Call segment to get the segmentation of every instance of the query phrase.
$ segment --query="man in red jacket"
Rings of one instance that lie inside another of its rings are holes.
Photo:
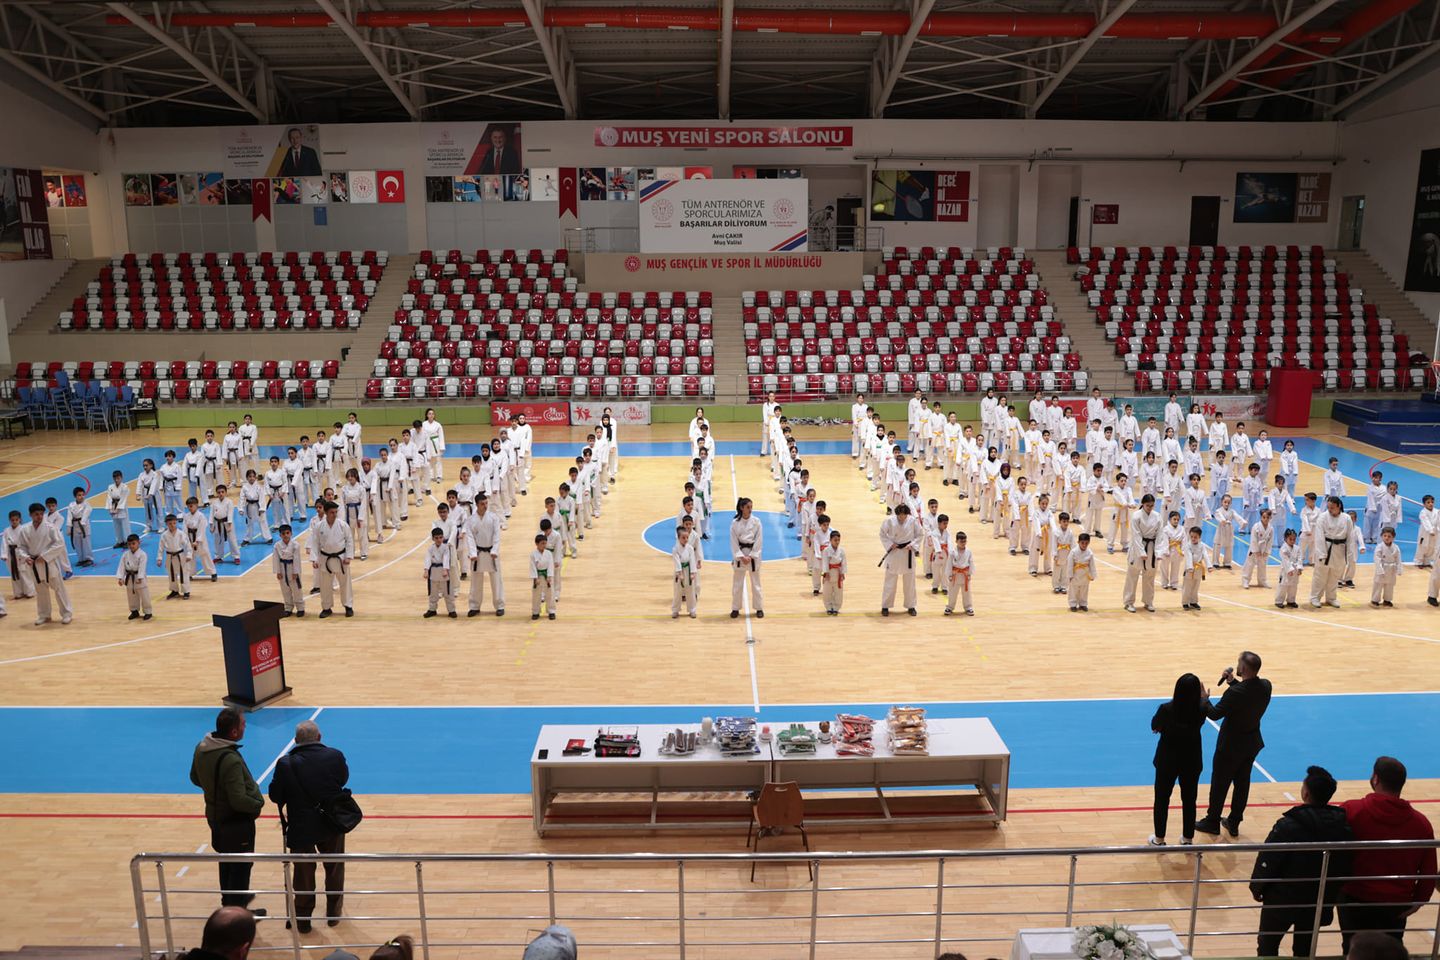
[[[1340,907],[1343,947],[1348,952],[1352,938],[1359,931],[1379,931],[1403,942],[1406,919],[1429,901],[1435,888],[1437,865],[1435,849],[1410,848],[1390,850],[1359,850],[1354,853],[1353,875],[1357,878],[1347,883],[1343,890],[1345,901]],[[1434,830],[1428,819],[1400,796],[1407,777],[1405,765],[1395,758],[1384,756],[1376,759],[1370,783],[1373,791],[1365,797],[1342,804],[1355,841],[1410,840],[1434,840]]]

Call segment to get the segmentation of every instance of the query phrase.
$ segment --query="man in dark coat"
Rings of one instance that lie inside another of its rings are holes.
[[[245,728],[245,715],[236,708],[224,708],[217,715],[215,731],[207,735],[195,748],[189,780],[204,791],[206,817],[211,831],[211,846],[217,853],[253,853],[255,848],[255,823],[263,807],[264,798],[239,751]],[[218,868],[222,906],[248,906],[255,896],[249,893],[251,863],[219,863]],[[263,917],[265,910],[257,909],[250,912]]]
[[[490,148],[483,157],[478,171],[479,175],[519,175],[522,169],[520,157],[511,139],[511,131],[508,127],[496,125],[489,130],[489,140]]]
[[[1330,924],[1341,886],[1351,870],[1351,854],[1344,851],[1332,853],[1326,865],[1323,854],[1316,851],[1263,851],[1257,856],[1250,885],[1253,898],[1264,905],[1260,917],[1257,956],[1277,957],[1283,936],[1293,925],[1293,950],[1295,957],[1310,957],[1322,867],[1328,880],[1320,916],[1320,927]],[[1302,786],[1302,804],[1283,813],[1264,842],[1268,844],[1310,843],[1343,843],[1353,839],[1343,807],[1329,805],[1338,784],[1323,767],[1310,766]]]
[[[347,786],[348,768],[343,752],[320,743],[321,733],[315,722],[307,720],[297,725],[294,748],[277,763],[269,794],[270,800],[280,808],[287,849],[294,853],[340,854],[345,851],[345,836],[321,810],[320,805],[329,802]],[[293,882],[298,930],[309,933],[315,902],[315,862],[293,864]],[[344,863],[325,861],[326,914],[329,926],[336,926],[341,915],[344,885]]]
[[[315,149],[303,144],[303,132],[298,128],[290,128],[287,132],[287,143],[278,173],[282,177],[316,177],[322,174],[321,162]]]
[[[1261,732],[1261,721],[1270,703],[1272,692],[1271,681],[1260,677],[1261,657],[1246,650],[1240,655],[1237,667],[1225,669],[1220,682],[1230,684],[1220,701],[1208,708],[1209,719],[1222,721],[1211,765],[1211,780],[1207,815],[1195,824],[1198,832],[1218,836],[1222,825],[1232,837],[1237,835],[1248,800],[1252,767],[1264,744]],[[1229,818],[1221,819],[1227,793],[1233,785]]]

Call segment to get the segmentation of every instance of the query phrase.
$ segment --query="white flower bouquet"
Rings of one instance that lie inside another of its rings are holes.
[[[1081,960],[1153,960],[1153,955],[1146,944],[1127,927],[1118,924],[1085,926],[1076,928],[1073,943],[1074,954]]]

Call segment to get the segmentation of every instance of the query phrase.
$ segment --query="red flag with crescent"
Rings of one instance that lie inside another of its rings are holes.
[[[253,179],[252,184],[252,222],[262,220],[271,221],[271,183],[269,179]]]
[[[567,214],[578,218],[578,172],[576,167],[561,167],[559,171],[559,216],[564,218]]]
[[[378,193],[378,202],[383,203],[405,203],[405,183],[403,170],[377,170],[376,175],[376,181]]]

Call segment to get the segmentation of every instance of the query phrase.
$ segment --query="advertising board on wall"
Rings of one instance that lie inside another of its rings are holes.
[[[565,401],[538,401],[536,402],[494,402],[490,403],[491,423],[498,426],[512,424],[520,414],[525,415],[529,424],[533,426],[546,425],[570,425],[569,403]]]
[[[744,180],[722,179],[676,179],[644,181],[639,186],[640,247],[643,252],[733,252],[806,251],[808,242],[808,180],[802,179]]]
[[[618,425],[647,425],[651,423],[651,406],[649,401],[637,400],[617,400],[604,402],[576,401],[570,403],[570,423],[574,426],[588,426],[600,424],[604,411],[609,408],[611,414],[612,422]]]

